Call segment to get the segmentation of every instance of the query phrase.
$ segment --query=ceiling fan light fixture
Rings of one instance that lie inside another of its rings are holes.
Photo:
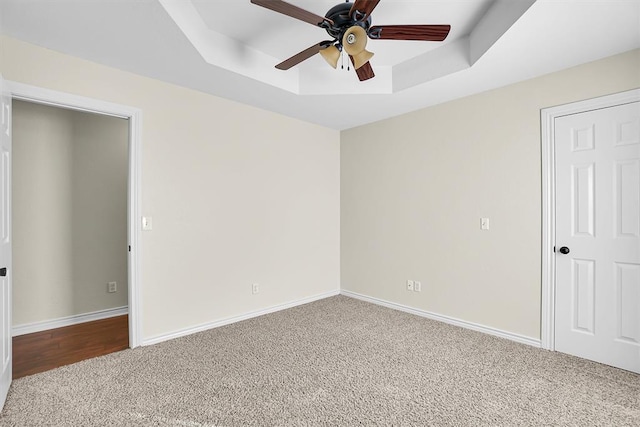
[[[337,64],[341,54],[340,50],[334,45],[331,45],[324,49],[320,50],[320,54],[328,64],[332,66],[334,69],[337,68]]]
[[[365,29],[357,25],[354,25],[347,30],[343,35],[342,44],[344,49],[349,55],[353,57],[354,67],[357,70],[370,60],[375,55],[365,49],[367,42],[367,34]]]
[[[346,30],[342,39],[342,44],[345,50],[348,54],[353,56],[357,55],[362,52],[365,48],[367,43],[367,34],[365,30],[359,26],[355,25]]]
[[[355,55],[351,55],[354,57],[353,58],[354,69],[358,69],[368,62],[374,55],[373,53],[366,50],[364,50],[360,53]]]

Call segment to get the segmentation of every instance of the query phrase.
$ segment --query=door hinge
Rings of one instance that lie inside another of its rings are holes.
[[[553,247],[553,251],[555,254],[556,250],[556,246]]]

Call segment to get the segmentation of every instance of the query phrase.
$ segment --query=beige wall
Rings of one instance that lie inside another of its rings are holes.
[[[154,217],[154,231],[143,233],[143,334],[146,338],[336,289],[341,288],[534,338],[540,337],[540,108],[640,87],[640,53],[636,51],[340,133],[194,91],[91,63],[7,38],[2,38],[1,73],[11,80],[137,107],[143,109],[143,214]],[[422,280],[422,293],[406,292],[405,280]],[[480,217],[491,218],[491,230],[482,233],[479,228]],[[250,284],[261,283],[261,294],[251,295]]]
[[[540,109],[640,87],[640,51],[636,50],[595,62],[365,126],[341,132],[341,284],[343,289],[533,338],[540,337],[541,253],[541,162]],[[406,279],[422,281],[422,293],[406,292]],[[480,217],[490,217],[490,231],[480,231]]]
[[[143,335],[145,339],[202,324],[339,289],[339,178],[339,132],[191,90],[103,66],[4,37],[1,41],[1,72],[6,79],[140,108],[143,113],[142,140],[142,214],[153,217],[153,230],[142,233],[141,291]],[[250,285],[255,282],[260,284],[260,294],[252,295]]]
[[[78,305],[88,312],[106,308],[120,307],[128,305],[128,235],[127,231],[129,122],[125,119],[87,113],[74,112],[73,195],[72,205],[74,270],[74,282],[85,288],[87,293],[77,295]],[[117,293],[107,293],[107,283],[116,281]]]
[[[127,226],[128,122],[122,119],[79,112],[19,101],[13,101],[13,225],[13,326],[43,321],[127,305]],[[118,292],[107,294],[107,284],[110,280],[118,282]]]

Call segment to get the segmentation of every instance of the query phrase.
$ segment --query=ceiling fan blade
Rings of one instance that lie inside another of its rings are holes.
[[[368,34],[371,39],[407,40],[430,41],[443,41],[448,35],[450,31],[450,25],[390,25],[384,26],[373,26],[368,30]]]
[[[376,76],[375,75],[370,63],[368,61],[359,68],[355,70],[358,77],[360,81],[364,81],[372,78]],[[350,57],[351,61],[355,69],[355,63],[354,59],[351,55]]]
[[[283,70],[287,70],[300,63],[307,59],[308,59],[320,52],[321,50],[326,48],[331,45],[332,41],[323,41],[308,48],[304,50],[275,66],[278,69]]]
[[[322,16],[320,16],[301,8],[281,0],[251,0],[251,3],[255,4],[274,11],[297,19],[314,25],[319,26],[326,21],[332,23],[332,21]]]
[[[364,21],[368,17],[378,4],[380,0],[356,0],[351,7],[349,15],[357,21]]]

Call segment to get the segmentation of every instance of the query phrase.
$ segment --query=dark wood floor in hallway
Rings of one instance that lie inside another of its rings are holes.
[[[128,315],[114,317],[30,334],[13,337],[13,379],[49,370],[57,367],[74,363],[87,359],[119,351],[129,347],[128,324]]]

